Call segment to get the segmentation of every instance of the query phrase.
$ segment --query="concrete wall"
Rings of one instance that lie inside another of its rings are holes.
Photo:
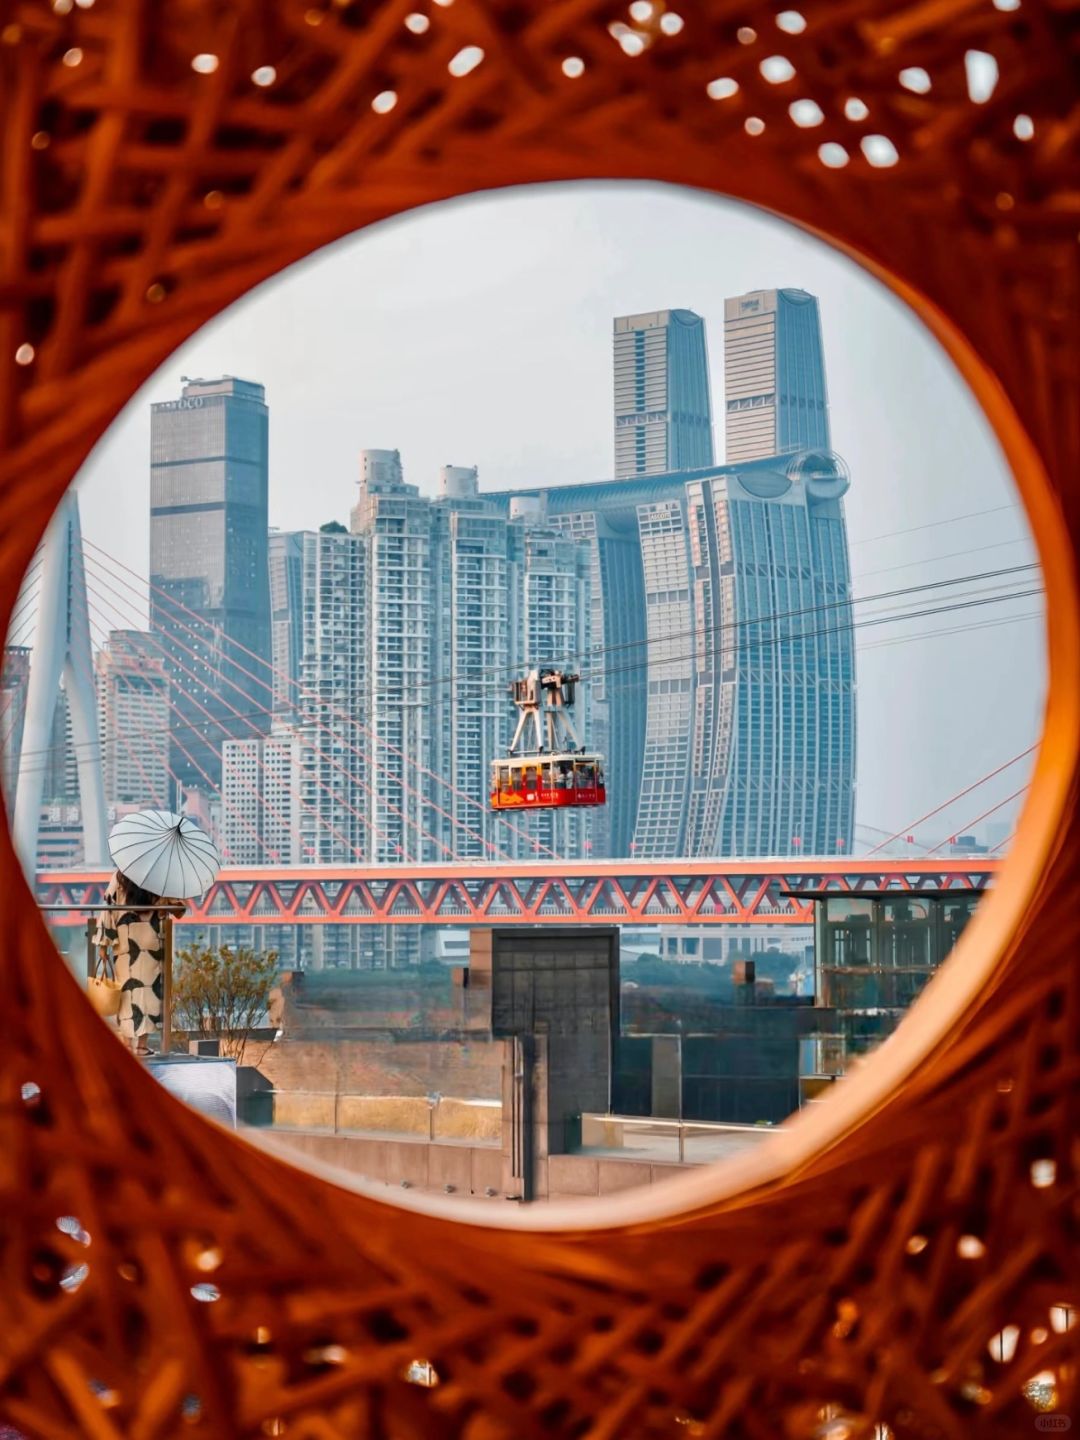
[[[429,1040],[416,1041],[381,1039],[293,1039],[287,1035],[262,1054],[254,1056],[260,1073],[277,1091],[423,1097],[431,1093],[499,1100],[501,1092],[502,1044],[482,1038],[466,1043],[433,1043]]]
[[[464,1140],[497,1143],[501,1135],[501,1107],[496,1102],[480,1105],[446,1097],[441,1098],[433,1113],[426,1099],[409,1096],[388,1096],[342,1095],[284,1091],[273,1096],[273,1122],[276,1129],[342,1132],[386,1132],[430,1138]]]
[[[501,1179],[502,1155],[498,1145],[475,1145],[464,1142],[431,1142],[427,1140],[376,1135],[348,1136],[298,1132],[274,1131],[274,1140],[304,1156],[309,1156],[372,1182],[395,1187],[481,1198],[502,1199]]]
[[[298,1164],[304,1155],[335,1166],[370,1182],[434,1193],[506,1202],[502,1174],[502,1152],[498,1146],[367,1135],[348,1136],[276,1131],[275,1140],[297,1152]],[[661,1183],[691,1166],[578,1155],[550,1155],[542,1162],[537,1177],[537,1199],[547,1199],[603,1196],[636,1186]]]

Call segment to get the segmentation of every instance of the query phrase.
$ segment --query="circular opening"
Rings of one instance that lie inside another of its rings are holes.
[[[401,450],[363,450],[362,495],[390,494],[392,509],[407,493],[399,489],[420,480],[418,501],[431,508],[438,472],[444,512],[464,514],[481,503],[487,475],[497,473],[499,492],[518,491],[502,518],[553,537],[549,544],[582,550],[582,571],[568,621],[578,626],[591,606],[588,544],[561,517],[587,515],[589,506],[570,511],[558,492],[566,487],[602,481],[618,466],[638,466],[639,433],[644,430],[646,453],[658,426],[635,392],[626,411],[643,423],[611,426],[612,316],[669,316],[664,322],[615,329],[616,385],[618,385],[619,334],[630,337],[636,386],[638,336],[643,350],[663,331],[666,346],[695,326],[689,312],[644,309],[658,290],[669,292],[673,273],[682,293],[694,283],[707,293],[698,303],[713,327],[713,401],[718,438],[740,447],[733,472],[713,476],[686,501],[687,481],[676,482],[684,558],[693,542],[690,505],[712,504],[716,514],[734,499],[767,517],[777,510],[822,516],[847,513],[856,604],[851,624],[858,627],[858,665],[876,677],[862,715],[860,796],[870,788],[890,823],[862,833],[847,823],[835,823],[824,841],[801,820],[789,822],[766,856],[747,854],[744,840],[733,858],[747,863],[733,887],[742,894],[757,862],[786,853],[787,863],[769,888],[766,903],[790,908],[796,902],[807,916],[817,902],[809,894],[793,898],[780,890],[795,883],[814,856],[828,856],[832,877],[857,855],[903,861],[924,870],[948,863],[976,884],[1009,833],[961,841],[969,796],[974,807],[969,818],[981,825],[993,817],[1012,817],[1021,798],[1030,748],[1035,744],[1041,673],[1036,644],[1017,647],[1017,663],[1028,665],[1027,684],[985,688],[985,676],[965,684],[964,649],[985,658],[988,646],[999,656],[1002,644],[1019,634],[1035,635],[1038,625],[1038,577],[1004,469],[965,389],[913,321],[857,269],[799,234],[753,213],[672,191],[558,188],[479,200],[453,210],[421,213],[328,251],[239,306],[191,342],[131,405],[128,415],[99,447],[80,482],[91,630],[98,643],[114,632],[137,633],[162,602],[161,572],[135,561],[130,543],[120,555],[110,535],[116,513],[124,513],[127,535],[149,522],[146,500],[147,401],[162,407],[153,414],[158,439],[152,443],[182,445],[212,425],[211,412],[221,408],[219,371],[262,380],[268,362],[283,369],[266,378],[274,411],[273,469],[282,537],[310,527],[313,555],[334,556],[352,545],[344,522],[347,479],[357,451],[370,439],[401,441]],[[287,643],[283,667],[277,651],[259,661],[257,649],[241,639],[213,664],[191,594],[172,592],[176,626],[171,657],[143,656],[126,667],[143,683],[166,657],[174,667],[173,684],[193,694],[195,709],[186,716],[189,791],[208,762],[197,746],[214,723],[233,747],[216,818],[213,797],[207,793],[198,812],[204,826],[219,838],[228,860],[250,887],[240,903],[249,905],[245,934],[230,937],[243,949],[271,950],[259,906],[267,903],[266,892],[253,900],[254,872],[264,867],[369,863],[373,854],[379,864],[450,864],[491,858],[542,866],[546,849],[552,861],[586,868],[604,857],[597,830],[582,823],[572,840],[552,845],[554,832],[526,831],[507,847],[512,832],[492,827],[476,781],[447,785],[434,756],[425,750],[415,772],[396,780],[377,817],[362,792],[377,789],[396,758],[411,755],[401,737],[384,744],[372,719],[346,724],[343,735],[334,736],[338,697],[325,710],[324,727],[309,755],[326,771],[305,800],[294,762],[302,724],[294,712],[276,715],[281,744],[268,765],[266,748],[275,724],[275,690],[284,685],[286,712],[312,693],[312,679],[291,679]],[[340,1083],[341,1047],[334,1054],[332,1080],[303,1078],[304,1066],[289,1063],[290,1085],[266,1073],[289,1046],[288,1023],[331,1024],[357,1012],[357,994],[343,994],[332,947],[340,941],[304,938],[290,973],[302,977],[291,992],[280,986],[269,996],[253,1048],[261,1052],[250,1111],[322,1138],[330,1130],[332,1145],[322,1147],[323,1156],[340,1160],[338,1137],[377,1128],[441,1141],[487,1140],[497,1132],[501,1097],[502,1039],[479,1064],[488,1094],[452,1094],[416,1065],[390,1094],[385,1075],[367,1092],[354,1078]],[[641,958],[623,965],[622,1003],[649,1049],[650,1105],[660,1108],[656,1126],[617,1128],[617,1146],[632,1153],[645,1133],[645,1148],[654,1144],[686,1159],[686,1144],[696,1153],[690,1159],[723,1153],[709,1124],[753,1125],[753,1120],[783,1116],[687,1114],[704,1102],[662,1095],[667,1051],[676,1049],[686,1091],[683,1043],[719,1032],[716,1013],[691,1030],[693,1018],[671,1014],[672,973],[648,977],[648,948],[638,947]],[[619,718],[616,712],[653,683],[669,681],[665,695],[677,694],[674,672],[681,663],[693,687],[704,691],[704,682],[693,668],[693,628],[721,636],[732,618],[719,615],[715,627],[695,621],[688,596],[673,598],[677,590],[691,591],[697,578],[684,560],[683,578],[691,583],[653,586],[654,604],[668,608],[654,636],[615,635],[615,623],[601,640],[575,631],[574,662],[585,670],[585,685],[606,685],[606,701],[593,703],[593,720],[614,740]],[[778,413],[789,398],[792,427],[813,416],[814,395],[806,373],[777,374],[773,390],[743,386],[747,393],[719,378],[716,329],[728,329],[735,345],[742,329],[758,344],[755,328],[771,315],[797,333],[806,313],[820,313],[828,378],[827,400],[820,400],[844,457],[823,446],[811,427],[794,447],[789,437],[773,439],[784,450],[781,464],[762,452],[757,433],[764,418],[779,431]],[[823,919],[851,932],[846,943],[852,956],[861,921],[883,951],[891,945],[891,999],[903,996],[903,1005],[869,1003],[865,994],[847,1007],[856,1012],[903,1009],[950,946],[941,944],[931,963],[906,964],[916,946],[952,938],[965,916],[943,918],[937,899],[920,895],[904,902],[903,914],[884,896],[865,914],[831,915],[832,902],[821,902]],[[387,1019],[400,970],[378,996],[376,984],[360,1007],[370,1016],[381,1006],[374,1028],[422,1029],[425,1019],[458,1032],[453,1045],[475,1062],[479,1035],[465,1033],[475,1020],[474,994],[456,993],[448,945],[438,959],[438,996],[412,995],[405,1016],[392,1024]],[[764,612],[777,647],[799,638],[779,633],[792,618],[817,617],[813,639],[834,631],[831,620],[842,590],[801,602],[794,573],[799,567],[795,550],[785,561],[772,560],[773,603]],[[138,804],[137,789],[155,778],[151,799],[165,805],[176,762],[154,738],[155,725],[147,722],[161,696],[142,699],[141,723],[134,724],[124,758],[131,793],[121,804]],[[165,530],[174,521],[174,553],[196,559],[209,531],[199,536],[187,517],[196,510],[211,512],[217,501],[194,491],[166,496],[153,523]],[[666,850],[657,833],[640,842],[631,823],[621,844],[609,836],[605,848],[634,864],[673,859],[696,849],[697,860],[722,845],[700,841],[690,846],[683,831]],[[447,693],[428,702],[432,714],[450,710],[450,680],[470,682],[477,691],[492,688],[491,636],[481,630],[476,675],[452,667],[425,679],[430,692],[436,679]],[[400,908],[380,941],[384,957],[408,962],[419,947],[398,922],[422,894],[415,888],[392,902]],[[633,264],[615,238],[652,224],[658,229],[657,247],[641,247],[664,258],[652,267]],[[761,957],[740,975],[759,1000],[784,999],[767,995],[765,956],[750,944],[744,958]],[[586,1112],[599,1144],[577,1136],[579,1149],[607,1150],[613,1132],[600,1104]],[[342,641],[355,608],[348,602],[325,618],[326,654]],[[314,853],[282,849],[293,844],[283,819],[289,803],[296,805]],[[485,913],[493,920],[524,902],[521,878],[509,877],[517,898],[496,889]],[[914,651],[913,623],[937,658],[916,678],[918,666],[896,662]],[[735,951],[711,957],[727,969],[723,998],[729,1009],[746,997],[735,993]],[[985,738],[1012,708],[1017,740],[996,750]],[[212,485],[203,456],[184,454],[185,485]],[[927,759],[924,736],[948,734],[962,747],[953,754]],[[194,941],[199,924],[208,930],[212,916],[184,923],[194,942],[186,945],[189,964],[217,949]],[[949,799],[939,783],[959,766],[973,785],[954,785],[961,797],[942,810],[936,802]],[[690,951],[708,932],[690,936],[673,961],[685,974],[705,952]],[[356,934],[362,927],[341,925],[350,974],[362,949]],[[261,398],[226,386],[239,414],[258,413]],[[791,988],[792,973],[813,966],[781,950],[782,989]],[[472,466],[441,466],[446,454],[471,445],[481,480]],[[338,794],[352,758],[369,769],[347,796]],[[351,891],[342,904],[382,904],[389,891]],[[207,696],[216,688],[232,696],[225,728]],[[785,290],[754,289],[757,274],[778,275],[796,282]],[[614,554],[627,517],[605,510]],[[640,505],[664,505],[663,495],[633,497],[641,553]],[[326,908],[340,901],[326,886],[304,904]],[[696,880],[675,904],[698,900],[704,880]],[[730,877],[712,880],[711,907],[720,903],[721,883],[732,889]],[[759,622],[743,613],[735,627],[752,636]],[[461,1089],[477,1088],[466,1064],[458,1064]],[[489,439],[487,417],[498,414],[502,440]],[[724,565],[721,538],[712,533],[719,579]],[[910,773],[894,762],[909,739]],[[592,361],[567,364],[576,343]],[[729,268],[726,279],[715,250],[719,236]],[[162,458],[155,469],[158,478],[177,460]],[[603,877],[621,886],[624,899],[631,888],[619,876]],[[649,553],[660,558],[668,554],[661,538]],[[407,365],[395,373],[392,357],[408,356]],[[359,680],[356,704],[363,703],[367,679]],[[563,255],[549,236],[566,234]],[[614,434],[616,464],[604,455]],[[390,651],[371,651],[377,678],[379,660]],[[642,802],[642,786],[622,792]],[[550,925],[564,916],[556,909],[544,916]],[[888,1028],[869,1026],[860,1041]],[[65,741],[37,748],[60,753]],[[675,466],[677,471],[709,469],[709,465]],[[278,785],[268,810],[266,785]],[[260,983],[259,960],[252,959],[254,982]],[[641,749],[648,743],[647,703]],[[777,545],[784,533],[783,522],[769,543]],[[333,477],[334,489],[322,488],[322,476]],[[492,1186],[468,1187],[486,1197]],[[346,587],[367,584],[355,574]],[[462,634],[470,630],[469,615],[463,615]],[[184,378],[201,371],[210,381]],[[756,1148],[761,1132],[744,1142]],[[919,818],[929,811],[929,833]],[[999,763],[1019,757],[995,775]],[[681,648],[672,643],[676,634],[685,637]],[[421,793],[429,779],[435,795]],[[566,251],[573,251],[575,266],[568,266]],[[311,505],[322,505],[319,516],[311,516]],[[419,1038],[419,1046],[443,1043]],[[697,538],[710,536],[703,523]],[[726,877],[723,863],[712,867]]]

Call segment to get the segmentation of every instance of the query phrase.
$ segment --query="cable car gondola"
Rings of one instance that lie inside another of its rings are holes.
[[[574,703],[575,686],[580,676],[549,669],[534,669],[523,679],[512,682],[508,690],[519,711],[518,723],[506,757],[493,761],[491,769],[490,806],[495,810],[526,810],[594,807],[606,804],[603,757],[581,747],[568,712]],[[524,741],[531,724],[533,747],[524,749]]]

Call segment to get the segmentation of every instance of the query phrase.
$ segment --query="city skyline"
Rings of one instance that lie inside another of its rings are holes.
[[[242,373],[257,349],[275,418],[271,520],[288,529],[302,500],[308,526],[347,513],[358,451],[374,438],[400,446],[408,478],[429,494],[438,473],[422,457],[479,464],[483,488],[569,483],[611,475],[609,370],[611,317],[685,299],[719,333],[725,296],[778,279],[819,293],[830,318],[825,331],[836,447],[846,458],[865,457],[848,509],[856,593],[869,594],[943,576],[1029,558],[1023,523],[999,455],[962,384],[914,321],[850,263],[785,227],[744,210],[671,191],[593,187],[518,193],[425,212],[336,247],[227,315],[181,350],[156,384],[175,384],[176,371]],[[885,829],[938,801],[958,762],[977,774],[1037,737],[1043,681],[1037,622],[966,632],[967,667],[948,637],[869,652],[861,665],[860,712],[864,719],[860,763],[860,820]],[[384,383],[366,359],[376,333],[385,338],[391,313],[410,363]],[[644,235],[664,233],[663,263],[644,267],[614,242],[630,217]],[[122,421],[113,438],[111,460],[97,456],[86,472],[110,468],[114,495],[138,446],[137,431]],[[334,401],[334,358],[343,348],[363,367],[363,394],[345,407]],[[544,258],[567,249],[571,237],[580,257],[560,270],[561,304],[554,309]],[[495,353],[530,405],[531,426],[492,377]],[[946,736],[960,708],[966,735],[959,756],[941,742],[929,754],[923,736]],[[568,220],[562,244],[534,238],[538,212]],[[579,363],[551,366],[546,347],[564,347],[572,319]],[[485,317],[475,341],[438,320],[467,313],[477,325]],[[994,664],[1007,643],[1021,681],[1010,685]],[[511,329],[530,340],[511,368],[505,364]],[[409,345],[410,326],[424,311],[425,345]],[[319,366],[296,359],[282,372],[284,350],[323,357]],[[902,705],[889,699],[897,672],[905,677]],[[449,381],[456,369],[464,376],[448,412]],[[904,774],[895,759],[906,743],[911,760]],[[722,372],[713,371],[713,401],[722,393]],[[542,334],[535,329],[541,308],[552,313]],[[705,233],[715,248],[703,273]],[[266,345],[271,312],[279,345]],[[393,419],[407,401],[415,420]],[[539,380],[560,398],[545,402]],[[341,334],[364,335],[359,350]],[[606,388],[602,407],[585,405]],[[947,563],[966,550],[974,559]],[[318,342],[295,343],[302,332]]]

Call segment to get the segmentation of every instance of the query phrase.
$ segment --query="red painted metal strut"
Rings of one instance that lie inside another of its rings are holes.
[[[828,891],[840,895],[885,890],[897,893],[982,890],[991,884],[1002,862],[992,857],[911,861],[799,857],[783,860],[713,860],[538,862],[362,866],[245,867],[225,869],[205,897],[192,903],[182,923],[204,925],[357,924],[423,924],[439,926],[571,924],[688,925],[749,924],[807,925],[813,921],[812,902],[786,892]],[[53,924],[78,921],[81,906],[101,903],[109,875],[98,870],[44,871],[37,878],[37,896],[44,906],[72,906],[69,916],[53,909],[48,915]]]

